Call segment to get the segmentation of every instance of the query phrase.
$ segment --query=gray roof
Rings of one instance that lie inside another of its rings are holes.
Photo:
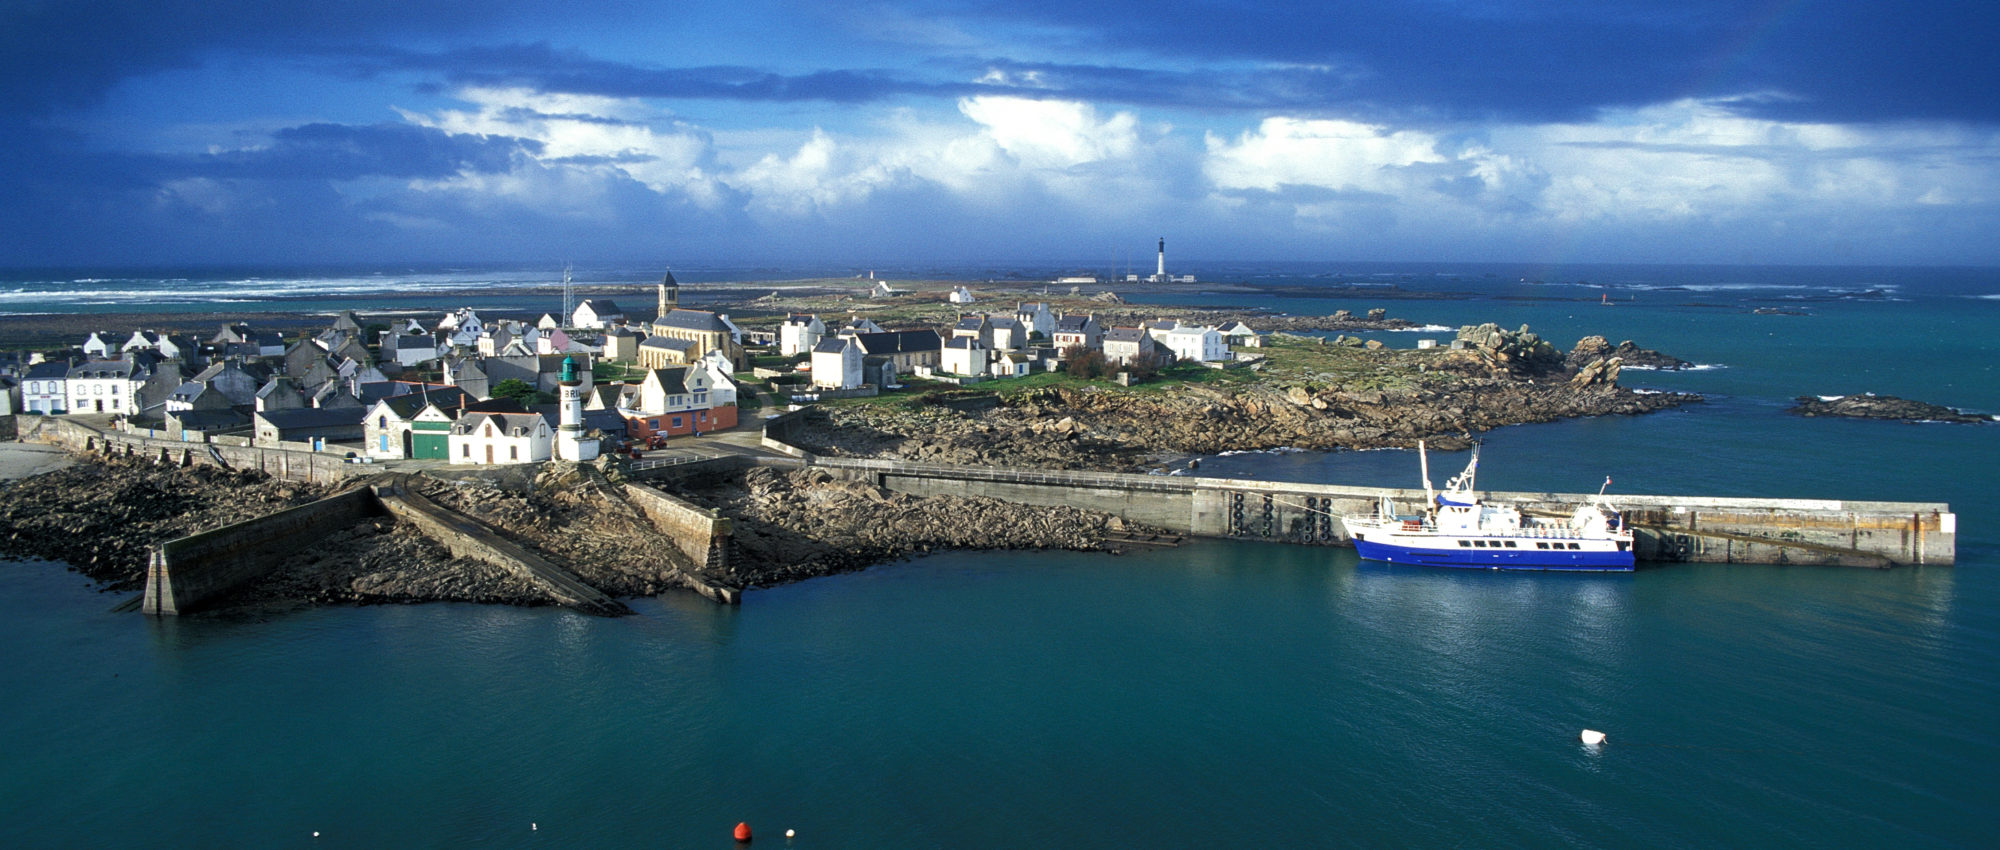
[[[678,287],[679,283],[670,270],[667,270],[661,279],[660,284],[670,287]]]
[[[541,416],[534,413],[498,413],[477,412],[464,414],[453,426],[451,434],[473,434],[483,424],[490,421],[504,433],[510,436],[524,436],[533,431],[538,423],[543,423]]]
[[[713,312],[675,308],[665,316],[656,319],[655,323],[663,326],[690,330],[728,333],[729,327]]]
[[[27,379],[42,380],[65,378],[71,368],[71,364],[61,360],[52,360],[31,366],[24,377]]]
[[[611,299],[584,299],[579,306],[589,306],[593,313],[600,317],[611,315],[622,315],[623,311]]]
[[[1149,337],[1144,330],[1137,328],[1113,328],[1106,332],[1103,340],[1106,344],[1115,343],[1137,343]]]
[[[1018,329],[1022,327],[1020,323],[1017,319],[1010,317],[997,317],[990,320],[990,324],[997,329],[1001,328]]]
[[[663,391],[667,394],[680,394],[688,392],[685,381],[690,367],[680,366],[651,370],[652,374],[657,375]]]
[[[233,409],[222,408],[218,409],[181,411],[166,414],[166,418],[178,421],[181,427],[190,430],[209,430],[238,428],[250,423],[249,417],[243,413]]]
[[[1087,330],[1087,325],[1095,322],[1092,316],[1065,316],[1057,320],[1056,327],[1057,332],[1081,333]]]
[[[88,360],[71,367],[66,374],[72,379],[107,378],[130,378],[134,365],[131,360]]]
[[[987,324],[986,316],[967,316],[960,319],[955,325],[955,329],[972,330],[976,330]]]
[[[941,350],[943,339],[937,332],[929,330],[895,331],[872,334],[859,334],[854,337],[865,353],[879,355]]]
[[[366,408],[358,407],[339,408],[300,408],[256,413],[257,417],[282,430],[319,427],[348,426],[359,424],[366,414]]]
[[[976,337],[966,336],[952,338],[944,343],[944,348],[953,349],[969,349],[981,347],[979,340]]]
[[[820,340],[813,348],[813,353],[839,353],[845,349],[849,341],[849,337],[828,337]]]
[[[661,336],[654,336],[639,344],[641,348],[662,349],[683,352],[690,350],[696,345],[693,341]]]

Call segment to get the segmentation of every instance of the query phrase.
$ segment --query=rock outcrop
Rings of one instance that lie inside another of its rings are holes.
[[[1564,358],[1564,364],[1570,369],[1581,369],[1595,361],[1617,359],[1627,368],[1649,369],[1675,371],[1691,368],[1697,364],[1657,351],[1641,348],[1630,340],[1626,340],[1613,347],[1604,336],[1593,335],[1582,338]]]
[[[1989,423],[1994,421],[1993,417],[1966,413],[1953,408],[1890,396],[1869,393],[1836,397],[1823,397],[1802,396],[1795,399],[1795,405],[1788,412],[1807,417],[1829,416],[1914,422]]]

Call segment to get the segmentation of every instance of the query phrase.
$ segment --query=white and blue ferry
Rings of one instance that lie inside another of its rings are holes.
[[[1448,481],[1442,492],[1432,491],[1426,457],[1422,442],[1419,446],[1427,508],[1422,514],[1398,515],[1385,496],[1374,514],[1344,516],[1342,520],[1362,559],[1442,567],[1537,570],[1630,571],[1634,569],[1633,534],[1619,514],[1605,503],[1603,487],[1594,501],[1581,506],[1567,519],[1526,517],[1514,506],[1484,503],[1473,490],[1479,450],[1476,443],[1466,469]]]

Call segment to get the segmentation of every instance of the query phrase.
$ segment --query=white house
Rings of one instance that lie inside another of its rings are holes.
[[[607,299],[586,299],[577,306],[572,316],[572,327],[595,329],[607,329],[624,321],[625,315],[615,302]]]
[[[986,374],[989,358],[989,349],[975,336],[956,336],[944,342],[939,369],[950,374],[973,376]]]
[[[54,413],[67,411],[68,398],[66,384],[70,363],[59,360],[51,360],[31,366],[22,380],[21,386],[22,406],[25,411],[33,413]]]
[[[1261,336],[1253,329],[1241,321],[1231,321],[1218,328],[1218,332],[1223,335],[1227,346],[1234,347],[1261,347]]]
[[[553,455],[553,431],[541,415],[530,413],[481,413],[465,413],[452,427],[448,440],[451,463],[484,465],[546,461]]]
[[[1006,352],[994,357],[989,368],[990,374],[997,378],[1021,377],[1030,374],[1033,361],[1032,357],[1026,354],[1015,352]]]
[[[1041,302],[1017,303],[1015,318],[1032,334],[1040,334],[1045,340],[1052,339],[1056,326],[1056,318],[1045,303]]]
[[[717,406],[737,404],[738,390],[733,376],[734,366],[725,352],[715,350],[709,352],[698,361],[698,365],[707,371],[708,384],[711,389],[712,403]]]
[[[975,298],[966,287],[961,285],[954,288],[948,296],[949,303],[956,305],[967,305],[975,303]]]
[[[1213,327],[1200,327],[1189,325],[1181,325],[1163,335],[1161,342],[1179,361],[1208,362],[1227,359],[1228,353],[1222,334]]]
[[[66,374],[65,388],[67,397],[65,409],[72,413],[112,413],[131,414],[137,412],[135,404],[137,389],[147,376],[143,370],[137,370],[130,359],[115,360],[88,360],[71,367]]]
[[[100,359],[108,356],[112,348],[111,344],[98,333],[94,332],[82,345],[82,350],[86,356]]]
[[[875,284],[870,291],[870,297],[877,298],[893,297],[901,294],[901,291],[893,289],[886,281],[882,281]]]
[[[851,337],[841,337],[822,339],[813,349],[811,359],[813,387],[823,389],[853,389],[862,386],[864,354],[859,344]]]
[[[1029,329],[1014,317],[1002,316],[990,319],[991,335],[991,344],[995,351],[1010,351],[1025,348],[1028,344]]]
[[[871,320],[864,317],[850,316],[849,321],[836,332],[844,335],[886,333],[884,328]]]
[[[789,356],[811,352],[826,332],[826,325],[814,314],[788,314],[779,328],[779,354]]]

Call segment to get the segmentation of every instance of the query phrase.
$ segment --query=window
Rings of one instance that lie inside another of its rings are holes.
[[[387,429],[387,420],[386,415],[380,415],[378,418],[378,429]]]
[[[1462,548],[1471,548],[1471,541],[1461,539],[1457,541],[1457,545]]]
[[[1578,543],[1572,542],[1567,544],[1567,548],[1570,550],[1578,550],[1580,547]]]
[[[469,458],[471,457],[471,447],[469,443],[462,444],[462,457]]]
[[[1547,550],[1549,548],[1549,544],[1546,542],[1537,542],[1537,549]]]
[[[1505,548],[1517,548],[1515,541],[1510,540],[1504,542]]]
[[[682,427],[682,417],[676,416],[671,419],[671,427],[676,428]]]
[[[120,399],[114,396],[111,400],[111,410],[118,410],[120,405]]]
[[[518,450],[518,446],[509,446],[509,460],[519,460]]]

